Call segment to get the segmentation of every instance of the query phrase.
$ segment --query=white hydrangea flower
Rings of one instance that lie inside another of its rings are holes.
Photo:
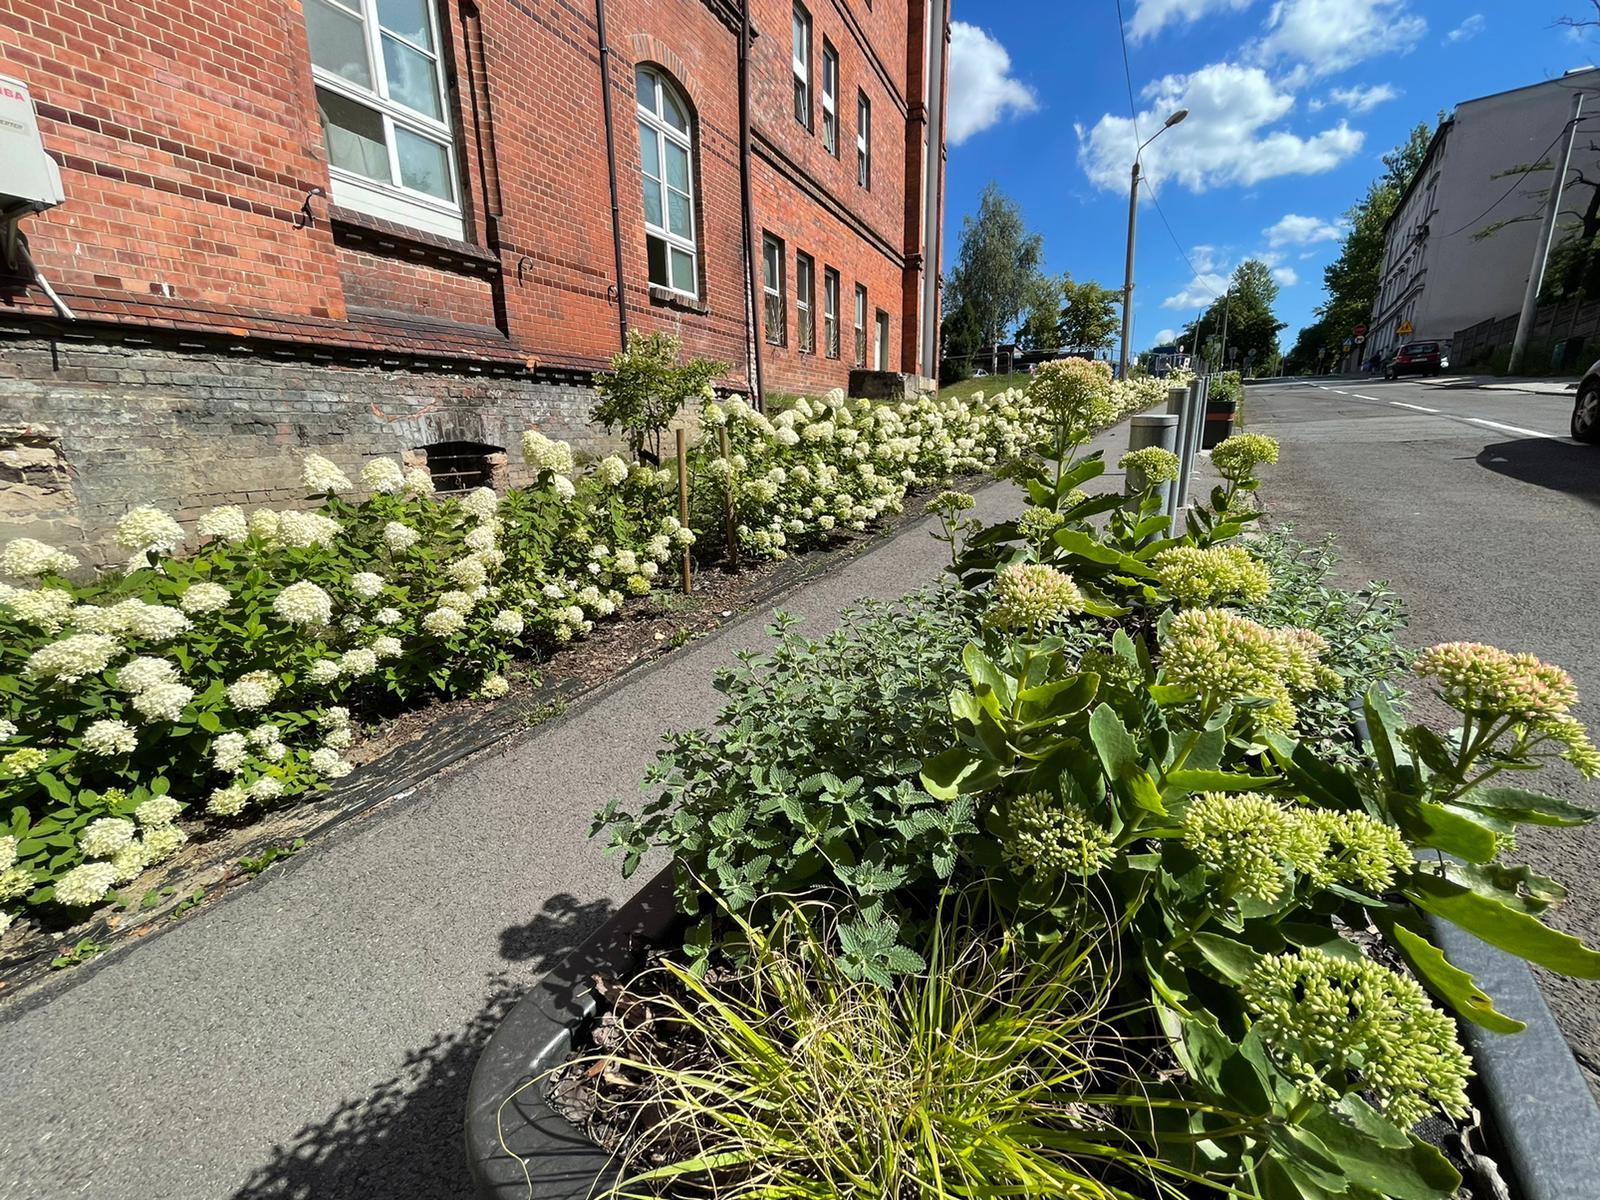
[[[649,538],[644,547],[646,553],[654,560],[658,562],[665,562],[670,558],[672,553],[670,539],[665,535],[659,534]]]
[[[283,543],[296,548],[308,548],[331,543],[341,530],[340,523],[319,513],[288,510],[279,514],[278,537]]]
[[[124,692],[136,694],[158,685],[176,682],[179,677],[178,668],[171,661],[156,657],[140,656],[132,659],[117,669],[117,687]]]
[[[56,902],[69,907],[89,907],[101,901],[116,882],[117,870],[112,864],[104,862],[84,863],[68,871],[55,881],[54,889]]]
[[[206,810],[208,814],[223,817],[235,816],[244,808],[248,801],[248,794],[242,785],[236,783],[214,789],[207,800]]]
[[[336,750],[325,746],[312,752],[309,758],[309,765],[316,773],[331,779],[339,779],[347,775],[354,769],[352,764],[344,760]]]
[[[407,495],[415,497],[432,496],[435,492],[435,485],[431,475],[424,467],[412,467],[407,469],[404,474],[404,491]]]
[[[640,564],[639,571],[647,580],[653,580],[658,574],[660,569],[658,563],[654,561],[647,561]]]
[[[398,521],[390,521],[385,526],[383,536],[385,543],[392,552],[399,553],[406,551],[416,544],[421,535],[417,530]]]
[[[268,721],[259,724],[251,730],[247,736],[250,744],[258,749],[281,743],[281,731],[275,723]]]
[[[353,485],[343,471],[325,457],[315,454],[308,454],[302,459],[301,484],[309,494],[318,495],[340,494],[352,490]]]
[[[573,458],[570,445],[563,441],[552,440],[536,430],[529,430],[523,434],[522,447],[525,460],[529,466],[539,471],[550,470],[559,475],[569,475],[573,469]]]
[[[275,673],[263,669],[246,673],[226,688],[226,694],[231,705],[240,711],[251,712],[264,708],[275,699],[281,686],[280,677]]]
[[[465,590],[451,590],[443,593],[438,597],[436,603],[441,608],[454,609],[463,614],[470,612],[475,605],[476,599],[473,593]]]
[[[340,729],[349,727],[351,723],[351,717],[348,707],[335,705],[326,708],[315,717],[317,724],[324,728]]]
[[[347,726],[330,730],[324,735],[323,744],[328,747],[339,750],[347,749],[354,742],[354,731]]]
[[[246,790],[250,799],[259,802],[265,802],[275,800],[283,796],[284,792],[284,786],[280,779],[269,775],[263,775],[252,782]]]
[[[378,658],[374,650],[366,648],[357,648],[344,652],[338,661],[338,668],[341,675],[348,678],[362,678],[375,672],[378,667]]]
[[[129,882],[138,876],[149,864],[148,848],[141,842],[133,842],[116,852],[109,860],[116,873],[115,882],[120,885]]]
[[[136,833],[136,827],[133,821],[124,818],[104,817],[90,822],[79,835],[77,844],[81,853],[90,858],[107,858],[132,842]]]
[[[197,530],[200,535],[233,544],[245,541],[250,534],[250,527],[242,509],[234,504],[213,507],[197,521]]]
[[[498,674],[485,677],[480,686],[480,693],[484,698],[493,699],[502,697],[509,692],[509,683],[504,677]]]
[[[542,594],[549,599],[558,601],[565,598],[566,593],[559,585],[553,583],[546,583],[541,589]]]
[[[481,486],[473,490],[461,500],[462,508],[480,521],[487,521],[494,518],[498,509],[499,499],[493,487]]]
[[[576,605],[570,605],[558,611],[557,618],[570,626],[581,628],[586,619],[583,609]]]
[[[167,606],[129,601],[130,605],[127,621],[128,632],[138,638],[155,643],[166,642],[191,628],[192,624],[182,611]]]
[[[0,743],[4,743],[16,735],[18,728],[16,724],[10,720],[0,719]],[[0,870],[5,870],[4,866],[0,866]]]
[[[563,503],[572,501],[576,494],[575,485],[566,476],[558,475],[553,478],[552,488],[557,496]]]
[[[378,623],[385,626],[391,626],[397,624],[403,619],[400,611],[392,607],[386,607],[379,610],[376,616]]]
[[[248,525],[250,533],[266,541],[271,542],[277,539],[280,522],[280,514],[273,510],[267,509],[261,509],[251,514]]]
[[[147,800],[138,805],[135,811],[135,819],[142,828],[150,828],[173,823],[182,811],[182,803],[169,796],[158,796]]]
[[[332,613],[332,601],[328,593],[315,584],[308,581],[299,581],[286,586],[273,601],[274,614],[289,624],[305,626],[324,625],[330,621]]]
[[[108,635],[88,633],[72,635],[37,649],[25,662],[22,673],[29,678],[48,680],[66,684],[72,684],[106,669],[121,650],[117,641]]]
[[[248,758],[248,742],[246,736],[239,732],[228,732],[217,736],[211,747],[214,768],[225,773],[236,773],[243,768]]]
[[[388,458],[378,458],[367,463],[363,468],[361,474],[361,482],[373,492],[379,494],[398,494],[405,488],[405,476],[399,464]]]
[[[146,860],[151,864],[159,863],[175,854],[188,840],[188,835],[176,825],[168,824],[153,827],[145,831],[142,841],[142,846]]]
[[[357,597],[365,601],[370,601],[376,598],[383,590],[385,586],[385,580],[380,574],[368,571],[355,573],[351,580],[351,588]]]
[[[213,613],[226,608],[231,601],[231,594],[225,586],[212,582],[201,581],[190,584],[179,600],[179,607],[183,612],[192,616]]]
[[[442,606],[427,613],[421,620],[422,629],[435,637],[448,637],[460,631],[465,626],[465,619],[460,611],[455,608]]]
[[[287,747],[280,741],[275,741],[262,746],[258,752],[260,756],[270,763],[281,763],[287,753]]]
[[[615,553],[613,565],[618,572],[628,574],[636,572],[638,568],[638,561],[636,551],[624,549]]]
[[[12,835],[0,836],[0,874],[8,871],[16,864],[18,839]]]
[[[307,680],[314,686],[325,687],[337,680],[341,676],[338,661],[334,659],[319,659],[311,664],[307,671]]]
[[[73,599],[70,593],[60,588],[44,587],[33,590],[12,590],[5,595],[5,607],[21,622],[52,634],[62,629],[74,607]]]
[[[115,533],[115,540],[119,546],[138,555],[154,551],[170,553],[182,546],[186,535],[181,525],[162,510],[147,505],[134,508],[119,520]]]
[[[520,636],[524,630],[525,624],[523,616],[514,609],[501,609],[494,617],[491,622],[491,628],[495,631],[513,637]]]
[[[177,721],[194,696],[194,690],[186,685],[175,683],[158,683],[139,692],[131,700],[132,708],[147,720]]]
[[[469,591],[485,585],[487,578],[487,573],[483,563],[477,557],[468,556],[451,561],[445,568],[445,574],[458,588]]]
[[[468,532],[464,539],[464,543],[468,549],[480,555],[495,551],[497,547],[497,532],[492,524],[482,524]]]
[[[619,457],[614,455],[608,455],[600,460],[596,467],[595,474],[599,481],[607,487],[616,487],[627,479],[629,471],[627,463]]]
[[[403,646],[400,639],[390,636],[379,636],[373,640],[371,648],[379,660],[400,657],[403,653]]]
[[[82,749],[88,753],[101,756],[126,755],[133,753],[137,747],[137,737],[133,727],[118,719],[101,719],[92,723],[85,729],[82,739]]]
[[[46,574],[64,574],[77,568],[80,564],[78,559],[70,553],[57,549],[35,539],[24,537],[10,540],[0,552],[0,574],[19,579],[33,579]]]

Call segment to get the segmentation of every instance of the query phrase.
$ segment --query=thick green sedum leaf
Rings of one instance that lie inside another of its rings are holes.
[[[1412,875],[1402,890],[1420,908],[1455,924],[1492,945],[1554,971],[1577,978],[1600,979],[1600,955],[1578,939],[1552,929],[1537,918],[1446,879],[1428,874]]]

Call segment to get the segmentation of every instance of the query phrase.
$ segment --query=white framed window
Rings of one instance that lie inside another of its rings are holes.
[[[864,92],[858,92],[857,125],[856,143],[858,158],[858,185],[870,189],[871,174],[870,145],[871,105]]]
[[[320,118],[329,157],[333,202],[441,236],[461,238],[464,233],[456,164],[456,146],[449,115],[435,0],[305,0],[305,18]]]
[[[824,273],[823,305],[824,323],[824,352],[826,357],[836,359],[840,358],[839,321],[840,279],[838,271],[825,266]]]
[[[854,367],[861,368],[866,367],[867,345],[867,322],[868,298],[866,286],[858,283],[855,288],[854,325]]]
[[[836,50],[825,38],[822,53],[822,85],[821,98],[823,146],[826,151],[838,157],[839,151],[837,100],[839,77],[839,58]]]
[[[635,72],[649,283],[693,298],[698,295],[698,269],[693,177],[693,122],[687,105],[670,82],[650,66],[639,66]]]
[[[876,329],[874,369],[878,371],[887,371],[891,360],[890,351],[890,320],[887,312],[880,309],[875,313]]]
[[[796,2],[792,15],[792,58],[794,110],[795,119],[809,131],[812,127],[811,98],[811,63],[812,29],[811,17],[804,7]]]
[[[815,327],[815,274],[814,259],[802,252],[796,252],[796,300],[797,348],[802,353],[815,353],[816,334]]]
[[[763,319],[765,339],[768,343],[779,346],[786,346],[785,256],[784,242],[770,234],[763,234]]]

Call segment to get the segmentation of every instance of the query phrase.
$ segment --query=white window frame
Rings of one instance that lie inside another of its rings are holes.
[[[839,310],[841,282],[839,272],[835,269],[825,265],[823,273],[824,357],[835,359],[840,359],[840,347]]]
[[[874,344],[873,355],[875,364],[874,370],[882,372],[889,370],[890,346],[890,319],[887,310],[877,309],[875,313]]]
[[[647,108],[642,99],[636,96],[636,116],[639,124],[648,126],[657,136],[658,160],[654,165],[654,177],[660,180],[662,191],[662,225],[657,225],[644,218],[647,244],[647,280],[648,276],[648,239],[655,236],[667,246],[667,284],[649,283],[654,287],[663,287],[676,294],[698,299],[699,274],[694,149],[693,142],[695,123],[693,114],[680,91],[665,74],[648,64],[641,64],[635,71],[650,76],[654,82],[653,107]],[[669,140],[685,151],[687,163],[686,173],[690,234],[687,238],[672,231],[667,226],[670,220],[670,185],[667,181],[664,144]],[[671,284],[671,249],[677,249],[689,255],[694,288],[688,291]],[[689,131],[685,133],[670,124],[661,113],[661,95],[670,90],[688,119]],[[644,180],[642,173],[640,181],[642,212]],[[643,171],[643,143],[641,138],[641,166]]]
[[[389,182],[373,179],[328,161],[333,202],[377,217],[457,240],[465,237],[456,137],[450,121],[450,95],[445,69],[437,0],[425,0],[434,50],[429,50],[380,25],[377,0],[305,0],[306,4],[325,3],[361,21],[368,68],[376,87],[374,91],[312,63],[314,84],[377,113],[383,123],[390,173]],[[433,60],[442,116],[437,120],[391,98],[381,41],[385,33],[410,49]],[[444,145],[453,200],[444,200],[401,184],[396,126]]]
[[[864,284],[857,283],[855,290],[855,319],[853,355],[854,366],[862,369],[866,368],[868,354],[866,321],[869,306],[867,290]]]
[[[858,91],[857,128],[856,144],[858,155],[858,185],[868,190],[871,188],[871,161],[870,146],[871,104],[864,91]]]
[[[797,352],[805,354],[815,354],[817,335],[815,316],[815,300],[816,270],[814,257],[797,250],[795,260]]]
[[[839,128],[837,108],[837,97],[839,78],[839,55],[832,45],[825,37],[822,52],[822,82],[821,97],[823,146],[827,152],[838,158],[839,152]]]
[[[769,233],[763,233],[763,335],[768,344],[782,347],[787,345],[787,311],[785,291],[786,273],[786,250],[783,240]],[[775,308],[777,315],[777,322],[775,327],[770,313]],[[776,274],[776,284],[771,278]]]
[[[793,6],[792,16],[791,63],[793,76],[795,117],[808,131],[812,129],[812,89],[811,62],[813,42],[813,25],[810,13],[797,1]]]

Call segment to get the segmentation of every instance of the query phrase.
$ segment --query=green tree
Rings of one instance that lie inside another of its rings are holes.
[[[964,217],[958,260],[948,285],[952,303],[958,306],[971,304],[983,342],[993,348],[1029,303],[1042,255],[1042,237],[1026,230],[1019,208],[991,181],[981,195],[977,213]]]
[[[941,385],[953,384],[970,377],[973,367],[972,359],[981,346],[981,333],[975,312],[970,304],[963,303],[952,310],[941,324],[941,358],[939,376]]]
[[[1095,354],[1107,348],[1114,340],[1120,325],[1121,292],[1108,289],[1092,281],[1075,282],[1068,274],[1061,279],[1063,304],[1059,316],[1060,325],[1059,344],[1062,348]]]
[[[1071,286],[1070,276],[1064,275],[1058,278],[1040,273],[1035,276],[1017,335],[1018,344],[1027,349],[1053,349],[1060,346],[1060,316],[1065,289]]]
[[[726,364],[696,357],[680,364],[681,341],[672,335],[631,330],[626,350],[612,356],[610,373],[595,376],[594,389],[598,398],[592,416],[610,432],[620,427],[634,456],[639,456],[647,444],[656,461],[661,461],[661,434],[686,403],[706,392],[712,380],[726,370]]]
[[[1221,362],[1224,352],[1221,336],[1226,309],[1226,366],[1248,367],[1248,373],[1257,374],[1269,372],[1279,360],[1277,334],[1285,325],[1275,316],[1274,307],[1280,290],[1266,262],[1250,258],[1236,268],[1226,295],[1214,301],[1198,321],[1186,327],[1180,340],[1196,347],[1212,364]],[[1204,338],[1197,343],[1197,330]]]

